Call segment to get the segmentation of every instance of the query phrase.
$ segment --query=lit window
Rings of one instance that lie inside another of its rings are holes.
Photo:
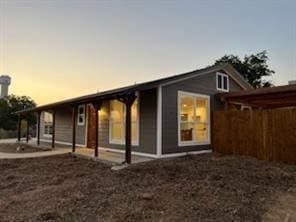
[[[82,126],[86,125],[85,124],[85,105],[82,105],[78,106],[77,122],[77,125]]]
[[[229,78],[227,74],[221,73],[218,72],[216,76],[217,80],[216,79],[217,90],[226,91],[228,92],[229,90]]]
[[[210,141],[210,123],[209,125],[210,119],[209,112],[210,106],[209,101],[210,103],[210,97],[208,96],[190,93],[184,92],[179,92],[179,146],[189,145],[208,144]]]
[[[52,132],[53,118],[52,114],[48,112],[44,112],[44,136],[49,137],[53,136],[52,135]]]
[[[125,114],[126,110],[125,109],[125,105],[121,102],[117,100],[114,100],[110,101],[110,118],[109,131],[110,143],[120,144],[124,144],[125,142]],[[139,141],[139,110],[138,99],[136,99],[131,108],[131,134],[132,144],[134,145],[138,145]]]

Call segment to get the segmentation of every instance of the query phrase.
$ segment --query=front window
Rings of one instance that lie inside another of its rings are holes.
[[[77,121],[77,125],[82,126],[86,125],[85,124],[85,117],[86,119],[85,112],[85,105],[81,105],[79,106],[78,107]]]
[[[111,101],[110,102],[110,123],[109,127],[110,137],[110,143],[119,144],[124,144],[125,142],[125,114],[126,110],[125,109],[125,105],[121,102],[117,100],[113,100]],[[138,99],[136,99],[131,108],[131,130],[132,144],[134,145],[138,145],[139,137],[139,108]]]
[[[49,137],[53,136],[52,135],[52,132],[53,118],[52,114],[48,112],[44,112],[44,136]]]
[[[209,105],[210,100],[209,96],[190,93],[183,92],[179,92],[179,146],[188,145],[192,145],[205,144],[209,143],[210,139],[210,126],[209,122],[210,117],[209,115],[210,103]]]

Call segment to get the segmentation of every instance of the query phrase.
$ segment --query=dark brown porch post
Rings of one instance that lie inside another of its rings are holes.
[[[76,124],[77,112],[77,108],[75,104],[72,108],[72,150],[73,154],[75,152],[76,144]]]
[[[126,163],[130,164],[131,162],[131,108],[136,98],[136,97],[135,93],[131,93],[119,99],[121,101],[126,104],[126,116],[125,123],[126,121],[125,128],[125,144],[126,148],[125,155],[125,159]]]
[[[126,139],[125,137],[126,143],[126,154],[125,152],[126,158],[126,162],[130,164],[131,162],[131,106],[130,104],[126,104],[126,130],[125,128],[126,132]]]
[[[21,137],[21,116],[19,113],[18,118],[18,124],[17,128],[18,132],[18,140],[20,143]]]
[[[41,113],[42,112],[38,111],[37,116],[37,144],[39,147],[40,143],[40,125]]]
[[[52,113],[53,122],[52,125],[52,148],[55,148],[55,124],[56,120],[55,119],[56,115],[56,111],[54,110]]]
[[[95,157],[98,157],[99,149],[98,151],[99,141],[99,118],[98,111],[100,110],[101,106],[101,101],[99,101],[94,103],[93,104],[93,105],[95,109],[95,153]]]
[[[27,122],[26,131],[26,141],[28,144],[29,140],[29,112],[26,117]]]

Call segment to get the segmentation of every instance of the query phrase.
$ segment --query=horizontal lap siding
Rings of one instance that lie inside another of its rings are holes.
[[[217,110],[222,108],[222,104],[213,96],[218,92],[216,89],[216,73],[212,73],[210,74],[204,75],[186,80],[178,82],[162,87],[162,100],[163,104],[162,111],[162,153],[165,154],[184,152],[197,151],[207,149],[211,149],[211,145],[205,145],[185,146],[179,147],[178,144],[178,114],[177,116],[178,108],[178,91],[192,92],[193,93],[208,95],[210,96],[211,104],[210,103],[211,110]],[[230,91],[237,91],[242,90],[240,86],[230,78]]]
[[[156,154],[156,111],[157,103],[156,89],[141,91],[139,99],[140,103],[139,108],[140,113],[139,116],[139,146],[132,146],[132,151],[152,154]],[[116,149],[125,150],[125,145],[119,144],[113,144],[109,143],[109,101],[105,101],[102,105],[99,118],[99,146],[102,147]]]
[[[56,111],[56,115],[55,138],[57,142],[73,143],[72,142],[72,112],[71,108],[63,108],[65,109],[60,109]],[[76,123],[76,143],[81,145],[85,145],[85,136],[86,126],[78,126]],[[47,140],[51,140],[51,138],[49,137],[44,136],[44,114],[43,112],[41,116],[40,129],[40,135],[41,139]]]

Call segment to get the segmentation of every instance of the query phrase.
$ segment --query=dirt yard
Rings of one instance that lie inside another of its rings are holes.
[[[7,153],[27,153],[38,152],[50,150],[49,148],[39,148],[33,147],[29,145],[22,143],[0,143],[0,152]]]
[[[219,221],[261,221],[266,212],[272,215],[272,210],[280,196],[288,194],[296,185],[296,166],[269,163],[245,157],[226,156],[214,159],[211,155],[189,156],[175,159],[154,161],[135,165],[119,171],[111,171],[110,167],[97,162],[77,158],[68,155],[54,157],[18,160],[0,160],[0,222],[13,221],[108,221]]]

